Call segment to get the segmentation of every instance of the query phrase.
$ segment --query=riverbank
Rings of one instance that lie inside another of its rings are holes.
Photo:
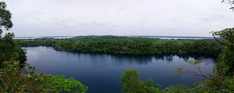
[[[166,39],[144,38],[123,37],[113,36],[101,36],[99,37],[80,37],[65,39],[55,39],[33,40],[16,40],[17,44],[21,45],[22,46],[50,46],[54,47],[55,50],[62,51],[83,52],[93,52],[108,53],[123,54],[144,55],[153,54],[174,53],[182,54],[191,53],[203,54],[215,56],[217,57],[220,52],[222,51],[223,47],[222,45],[221,45],[213,39],[204,39],[198,40],[186,39],[170,40]]]

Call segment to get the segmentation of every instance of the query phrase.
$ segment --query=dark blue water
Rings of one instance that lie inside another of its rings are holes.
[[[189,85],[193,87],[193,82],[204,79],[204,78],[196,76],[186,76],[173,72],[176,68],[183,66],[191,66],[187,61],[199,58],[203,56],[206,59],[202,63],[203,67],[207,69],[212,69],[215,62],[215,58],[209,56],[194,54],[179,55],[171,54],[149,55],[123,55],[117,54],[95,53],[82,53],[74,52],[56,51],[51,47],[45,47],[39,46],[41,47],[23,47],[23,49],[27,49],[27,62],[36,67],[36,72],[40,73],[41,72],[54,75],[65,75],[66,78],[73,77],[88,87],[88,93],[120,93],[122,88],[121,82],[120,80],[122,76],[124,69],[134,68],[138,70],[140,74],[140,80],[146,80],[150,77],[157,83],[159,83],[164,88],[168,86],[177,84],[177,83]]]

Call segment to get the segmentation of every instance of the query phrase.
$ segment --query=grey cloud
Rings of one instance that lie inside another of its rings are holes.
[[[10,30],[18,36],[55,35],[124,35],[178,35],[182,36],[186,35],[193,36],[210,36],[209,32],[213,30],[221,30],[227,27],[233,26],[234,24],[231,20],[234,20],[233,13],[232,11],[228,9],[229,5],[220,4],[220,1],[209,0],[203,1],[205,0],[182,0],[178,1],[172,0],[19,0],[4,0],[8,6],[7,8],[14,14],[12,20],[15,26]]]

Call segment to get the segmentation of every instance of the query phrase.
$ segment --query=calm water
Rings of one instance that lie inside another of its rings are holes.
[[[179,55],[168,54],[158,55],[123,55],[117,54],[95,53],[82,53],[74,52],[56,51],[51,47],[45,47],[39,46],[41,47],[23,47],[23,49],[27,49],[27,62],[36,67],[36,72],[41,73],[39,72],[44,72],[48,74],[57,75],[65,75],[66,78],[73,77],[88,87],[88,93],[120,93],[122,88],[121,82],[120,80],[122,76],[124,69],[134,68],[138,70],[140,74],[140,80],[146,80],[150,77],[157,83],[159,83],[164,88],[168,86],[177,84],[177,83],[189,85],[192,87],[195,81],[205,79],[197,76],[186,76],[173,72],[173,70],[179,67],[184,66],[191,66],[187,62],[194,59],[204,56],[206,60],[202,64],[205,69],[212,69],[216,59],[209,56],[195,54]]]

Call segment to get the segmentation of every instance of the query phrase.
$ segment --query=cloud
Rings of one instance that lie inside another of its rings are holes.
[[[193,1],[189,0],[182,0],[178,1],[172,0],[19,0],[4,0],[7,4],[7,8],[14,14],[12,20],[15,26],[10,31],[15,32],[16,36],[32,36],[65,35],[132,35],[161,35],[165,36],[169,35],[182,36],[210,36],[209,32],[214,31],[221,30],[227,27],[232,27],[234,24],[231,20],[234,20],[233,13],[229,8],[229,5],[223,4],[222,5],[220,0],[197,0]]]

